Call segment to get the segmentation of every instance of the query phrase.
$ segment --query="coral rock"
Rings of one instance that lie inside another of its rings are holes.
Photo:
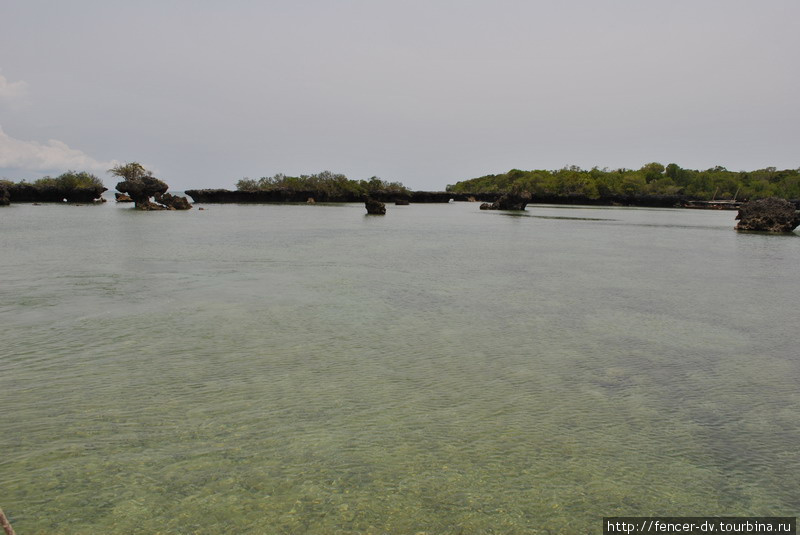
[[[773,197],[749,202],[742,205],[736,218],[740,222],[735,226],[736,230],[751,231],[762,231],[778,233],[791,233],[800,223],[800,216],[793,202]]]
[[[367,199],[365,202],[366,209],[368,214],[377,215],[385,215],[386,211],[385,204],[381,202],[371,199]]]
[[[495,202],[491,204],[487,203],[480,204],[480,209],[485,210],[525,210],[526,205],[530,202],[532,195],[526,191],[519,193],[507,193],[503,195]]]

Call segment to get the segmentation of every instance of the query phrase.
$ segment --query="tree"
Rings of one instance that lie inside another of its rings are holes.
[[[640,171],[646,182],[649,183],[662,178],[662,175],[665,171],[665,167],[661,164],[657,162],[653,162],[645,165],[640,169]]]
[[[107,172],[111,173],[112,175],[120,177],[127,181],[136,181],[140,180],[146,176],[152,175],[152,172],[146,169],[140,164],[137,162],[132,162],[125,164],[120,164],[111,168]]]

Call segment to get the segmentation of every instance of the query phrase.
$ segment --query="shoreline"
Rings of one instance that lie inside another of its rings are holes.
[[[286,203],[305,203],[312,199],[316,202],[364,202],[364,196],[355,194],[332,194],[321,191],[277,189],[273,190],[247,191],[220,189],[187,189],[184,193],[193,199],[193,203],[210,204],[263,204]],[[534,194],[528,203],[533,204],[646,207],[664,208],[737,209],[738,203],[715,203],[680,195],[616,195],[594,198],[583,195]],[[371,199],[386,203],[405,201],[412,203],[436,203],[445,204],[451,201],[460,202],[496,202],[504,193],[459,193],[443,191],[416,191],[400,192],[378,191],[370,194]],[[793,201],[797,205],[800,210],[800,201]]]

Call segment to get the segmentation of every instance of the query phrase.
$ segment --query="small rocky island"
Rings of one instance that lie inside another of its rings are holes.
[[[87,172],[68,171],[56,177],[45,176],[32,182],[22,181],[16,183],[0,179],[0,205],[7,205],[11,203],[60,203],[64,202],[77,203],[89,203],[102,201],[102,194],[106,189],[99,178]]]
[[[365,205],[368,215],[386,215],[386,208],[384,203],[370,198],[365,200]]]
[[[136,209],[145,211],[162,210],[190,210],[192,206],[185,197],[180,197],[167,193],[169,186],[164,182],[154,177],[138,163],[134,162],[117,166],[108,171],[125,179],[116,185],[116,189],[130,198],[135,204]],[[151,202],[151,198],[155,198],[155,202]]]
[[[482,210],[525,210],[526,205],[531,201],[532,197],[530,192],[525,191],[517,193],[506,193],[492,203],[482,203],[479,208]]]
[[[792,233],[800,224],[800,213],[793,202],[773,197],[748,202],[742,205],[736,218],[739,222],[734,229],[741,231],[760,231],[778,233]]]

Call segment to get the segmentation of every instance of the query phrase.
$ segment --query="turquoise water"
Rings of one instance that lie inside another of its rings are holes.
[[[796,341],[800,315],[800,237],[736,233],[732,212],[531,206],[522,214],[479,211],[477,204],[390,206],[385,217],[365,216],[363,205],[206,205],[205,211],[142,213],[111,203],[102,206],[18,205],[0,209],[0,504],[20,534],[469,534],[600,533],[603,515],[800,515],[800,359]]]

